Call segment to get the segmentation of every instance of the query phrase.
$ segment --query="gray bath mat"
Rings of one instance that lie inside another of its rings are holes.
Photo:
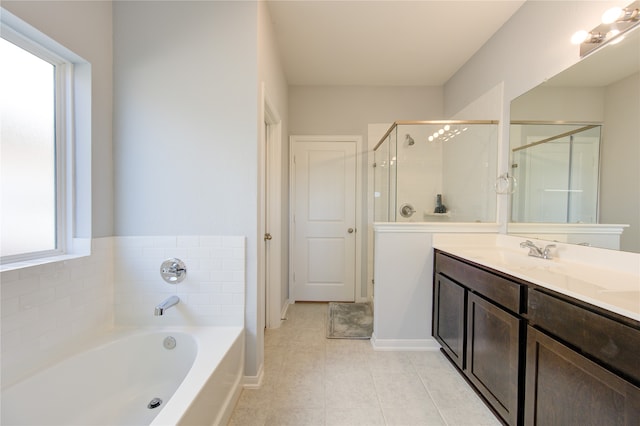
[[[328,310],[327,338],[338,339],[367,339],[371,338],[373,327],[373,316],[371,306],[365,303],[344,303],[330,302]]]

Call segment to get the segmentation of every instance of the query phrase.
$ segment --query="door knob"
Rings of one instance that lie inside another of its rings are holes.
[[[264,238],[265,241],[270,240],[272,239],[272,235],[269,233],[265,233]]]
[[[354,228],[348,228],[348,233],[350,233],[350,234],[354,232]]]

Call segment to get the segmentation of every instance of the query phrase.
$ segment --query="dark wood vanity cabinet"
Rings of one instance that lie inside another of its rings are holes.
[[[520,344],[524,321],[510,310],[517,312],[521,309],[521,285],[485,271],[438,252],[436,256],[436,269],[434,284],[433,336],[442,346],[444,352],[461,371],[497,414],[509,425],[517,425],[522,401],[520,388],[524,347]],[[494,297],[504,304],[494,302]]]
[[[552,292],[530,283],[436,250],[434,271],[433,336],[442,346],[444,352],[505,424],[534,426],[609,425],[640,425],[640,323]]]
[[[640,425],[640,389],[636,385],[640,384],[640,330],[632,326],[632,320],[623,322],[532,287],[528,293],[528,316],[525,395],[525,425]]]
[[[540,426],[553,425],[579,426],[622,425],[631,426],[640,424],[640,389],[542,332],[528,326],[525,396],[525,425],[530,426],[536,425]]]

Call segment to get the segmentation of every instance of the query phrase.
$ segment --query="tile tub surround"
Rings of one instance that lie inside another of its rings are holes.
[[[238,236],[163,236],[155,237],[131,236],[114,238],[114,270],[115,322],[117,326],[190,325],[219,326],[244,326],[245,270],[245,238]],[[186,279],[178,284],[169,284],[162,280],[159,272],[161,263],[167,258],[178,258],[185,262],[187,270]],[[154,316],[154,307],[172,294],[180,297],[180,303],[166,310],[163,316]]]
[[[1,373],[3,386],[70,351],[75,344],[97,333],[110,329],[113,325],[113,242],[111,238],[92,239],[90,256],[5,271],[0,274],[1,320]]]
[[[313,425],[333,426],[362,425],[459,425],[480,426],[501,424],[439,351],[374,351],[368,340],[325,339],[327,305],[319,303],[296,303],[289,307],[286,320],[279,329],[266,329],[265,334],[265,353],[264,380],[260,389],[244,389],[229,422],[230,426],[294,425],[298,426]]]
[[[443,234],[434,236],[433,246],[439,249],[574,298],[595,305],[640,322],[640,254],[560,243],[552,243],[557,246],[551,250],[553,259],[547,260],[528,256],[528,249],[518,246],[526,238],[504,235],[492,235],[464,234],[450,235]],[[543,240],[529,239],[538,246],[543,247],[551,242]]]
[[[28,373],[64,356],[83,344],[87,338],[111,330],[115,326],[193,325],[244,326],[245,256],[245,238],[240,236],[144,236],[95,238],[91,242],[91,255],[62,261],[4,271],[0,275],[1,318],[0,323],[2,385],[7,385]],[[181,257],[187,264],[188,272],[187,279],[176,286],[166,284],[160,277],[160,263],[168,257]],[[176,293],[182,300],[178,306],[169,309],[164,316],[154,317],[154,307],[168,296]]]

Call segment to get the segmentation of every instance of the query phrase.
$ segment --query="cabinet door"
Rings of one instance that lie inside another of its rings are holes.
[[[435,276],[434,296],[433,329],[432,333],[434,337],[442,346],[446,353],[455,363],[460,369],[464,368],[465,323],[466,303],[466,290],[455,282],[439,274]]]
[[[636,425],[640,424],[640,390],[636,387],[534,328],[528,326],[527,339],[525,425],[568,425],[592,426]]]
[[[522,375],[520,367],[521,353],[520,337],[523,321],[504,310],[474,294],[470,293],[468,297],[467,354],[467,366],[465,373],[469,379],[494,409],[508,425],[518,425],[518,420],[520,400],[520,389],[519,385]]]

